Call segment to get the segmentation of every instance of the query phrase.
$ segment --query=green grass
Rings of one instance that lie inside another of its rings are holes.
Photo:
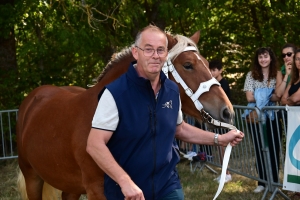
[[[221,174],[220,168],[210,166],[219,173],[217,175],[212,172],[206,167],[201,171],[197,169],[193,174],[190,170],[189,162],[184,158],[178,165],[177,167],[183,187],[185,195],[185,200],[212,200],[218,188],[218,183],[212,180]],[[263,193],[256,194],[252,191],[256,188],[256,181],[232,173],[233,181],[226,183],[221,193],[217,199],[220,200],[257,200],[262,198]],[[0,161],[0,200],[19,200],[20,198],[18,193],[16,184],[17,168],[17,161],[15,158],[14,160]],[[300,198],[296,196],[294,198],[292,192],[282,191],[289,195],[291,199],[295,200]],[[284,199],[278,193],[275,198],[275,200]],[[268,193],[266,199],[270,199],[272,194]]]
[[[201,199],[205,200],[207,199],[212,200],[216,194],[219,184],[215,181],[212,180],[221,174],[220,168],[210,166],[219,173],[215,174],[208,169],[209,168],[204,167],[202,171],[196,170],[193,174],[190,170],[189,161],[182,161],[177,167],[181,178],[181,182],[184,190],[185,196],[185,200],[190,200]],[[256,194],[252,192],[256,187],[256,182],[250,179],[234,174],[232,175],[233,180],[225,184],[222,191],[217,199],[220,200],[241,200],[239,199],[248,200],[254,200],[261,199],[263,194]]]

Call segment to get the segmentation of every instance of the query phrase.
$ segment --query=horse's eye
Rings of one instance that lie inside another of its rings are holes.
[[[193,67],[191,63],[186,63],[182,66],[186,69],[189,70],[193,69]]]

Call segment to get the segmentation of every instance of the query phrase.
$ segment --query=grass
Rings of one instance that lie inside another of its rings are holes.
[[[16,184],[17,180],[17,160],[15,159],[11,160],[8,160],[0,161],[0,200],[16,200],[20,199]]]
[[[202,171],[196,170],[193,174],[190,170],[189,162],[185,159],[184,159],[178,164],[177,168],[180,175],[181,182],[184,190],[185,196],[185,200],[212,200],[218,188],[218,183],[212,180],[215,178],[221,173],[220,168],[209,166],[218,172],[218,175],[215,174],[208,169],[209,168],[204,167]],[[221,193],[217,199],[220,200],[257,200],[262,198],[263,193],[256,194],[252,192],[256,187],[256,181],[240,176],[236,174],[232,174],[233,181],[226,183]],[[17,161],[15,158],[14,160],[0,161],[0,200],[18,200],[20,199],[16,184],[17,168]],[[284,193],[289,195],[291,199],[295,200],[300,198],[296,196],[294,198],[292,192],[283,191]],[[278,193],[274,198],[275,200],[284,199]],[[270,199],[272,194],[268,192],[266,199]],[[84,197],[80,199],[85,199]]]

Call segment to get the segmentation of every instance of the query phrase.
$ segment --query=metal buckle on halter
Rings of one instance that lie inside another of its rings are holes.
[[[162,70],[165,74],[168,73],[168,67],[167,62],[165,62],[162,68]]]
[[[187,88],[186,90],[185,88],[185,92],[190,98],[193,94],[193,91],[189,88]]]
[[[203,108],[200,112],[202,117],[203,117],[204,121],[212,124],[213,117],[212,119],[211,115],[209,115]]]

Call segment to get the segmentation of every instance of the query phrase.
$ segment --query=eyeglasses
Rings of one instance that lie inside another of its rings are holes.
[[[291,57],[293,53],[291,52],[289,52],[285,54],[283,52],[281,56],[283,57],[281,58],[285,58],[286,56]]]
[[[296,60],[294,61],[300,61],[300,58],[298,57],[294,59]]]
[[[167,54],[168,53],[166,49],[162,48],[159,48],[155,50],[155,49],[147,47],[148,48],[143,49],[137,46],[134,46],[137,48],[143,51],[144,56],[149,57],[153,56],[155,52],[156,51],[160,58],[161,57],[165,57]]]

